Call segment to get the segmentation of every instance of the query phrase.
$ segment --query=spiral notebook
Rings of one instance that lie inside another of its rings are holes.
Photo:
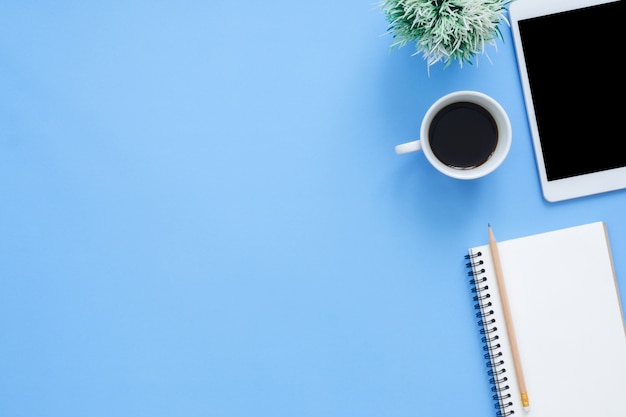
[[[489,245],[470,247],[467,256],[471,288],[474,295],[477,321],[484,344],[486,371],[492,387],[495,416],[570,417],[626,417],[626,334],[623,314],[606,226],[602,221],[499,242],[498,246],[506,290],[525,382],[530,402],[530,412],[523,410],[499,293]]]

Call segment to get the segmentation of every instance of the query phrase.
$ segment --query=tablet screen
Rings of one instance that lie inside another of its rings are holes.
[[[621,142],[626,142],[623,128],[625,121],[622,98],[624,71],[619,61],[623,52],[622,1],[566,12],[562,12],[540,17],[520,20],[519,29],[535,111],[536,120],[548,180],[552,181],[626,166],[626,153]]]

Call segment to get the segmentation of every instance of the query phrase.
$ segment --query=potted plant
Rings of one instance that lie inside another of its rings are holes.
[[[415,54],[421,54],[427,63],[428,67],[439,62],[444,62],[446,68],[453,61],[457,60],[461,66],[463,62],[471,63],[476,55],[485,52],[485,45],[495,45],[495,41],[502,36],[498,25],[504,20],[507,6],[513,0],[383,0],[381,5],[389,23],[388,32],[394,36],[393,47],[414,43],[416,48]]]

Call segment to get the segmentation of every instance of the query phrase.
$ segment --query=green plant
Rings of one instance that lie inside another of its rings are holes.
[[[502,37],[499,27],[501,20],[505,19],[506,8],[512,0],[383,0],[381,7],[385,13],[389,24],[388,31],[395,38],[392,47],[402,47],[409,43],[415,43],[417,54],[421,53],[427,62],[428,67],[441,61],[445,62],[446,68],[453,60],[471,63],[477,53],[484,53],[486,44],[495,45],[495,40]]]

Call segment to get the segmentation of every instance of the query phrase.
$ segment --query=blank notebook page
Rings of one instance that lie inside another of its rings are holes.
[[[605,225],[601,222],[531,236],[499,242],[498,246],[530,402],[530,417],[626,417],[626,337],[622,310]],[[515,416],[526,414],[522,409],[501,309],[489,246],[473,247],[472,252],[481,251],[488,285],[494,305],[494,315],[502,341],[507,379],[513,404],[508,410],[513,410]]]

